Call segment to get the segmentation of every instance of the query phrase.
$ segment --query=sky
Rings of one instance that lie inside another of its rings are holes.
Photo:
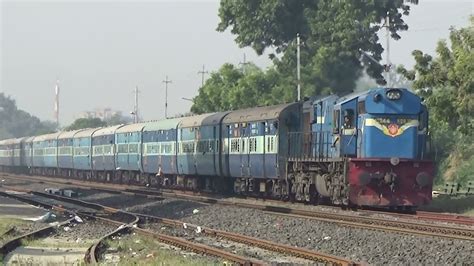
[[[230,32],[219,33],[215,30],[219,21],[218,14],[218,1],[70,1],[10,1],[0,0],[0,91],[16,100],[18,107],[44,120],[53,120],[55,82],[59,78],[60,90],[60,123],[64,126],[72,122],[80,112],[107,107],[127,113],[133,110],[134,100],[133,90],[137,85],[139,89],[139,112],[144,120],[164,119],[165,85],[163,81],[167,76],[173,82],[168,84],[168,115],[174,115],[188,112],[192,102],[181,99],[195,97],[202,82],[199,72],[204,64],[206,71],[217,71],[221,65],[227,62],[238,64],[243,61],[243,57],[264,68],[272,64],[266,55],[258,57],[251,48],[239,48]],[[410,15],[404,19],[410,27],[409,31],[401,33],[402,40],[390,42],[390,59],[395,64],[402,64],[409,67],[414,63],[411,53],[415,48],[434,55],[437,40],[449,37],[449,28],[466,26],[474,9],[474,0],[435,1],[420,0],[419,5],[413,6]]]

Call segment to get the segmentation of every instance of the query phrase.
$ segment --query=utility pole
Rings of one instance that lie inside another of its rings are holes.
[[[246,61],[246,55],[244,52],[243,57],[243,62],[239,62],[239,65],[243,66],[242,67],[242,71],[245,75],[245,69],[246,65],[249,65],[250,63]]]
[[[168,103],[167,98],[168,100],[168,83],[172,83],[172,81],[168,79],[168,76],[166,76],[166,79],[161,82],[165,83],[165,116],[166,120],[168,117],[167,113]]]
[[[59,89],[60,91],[59,84],[59,80],[57,79],[55,87],[55,98],[54,111],[54,115],[56,123],[56,127],[59,128]]]
[[[138,109],[139,109],[138,96],[140,91],[138,90],[138,86],[136,86],[133,92],[135,97],[134,112],[133,110],[134,119],[134,123],[138,123],[139,122]]]
[[[208,71],[205,71],[205,66],[204,64],[201,71],[197,71],[199,72],[197,73],[202,75],[202,82],[201,87],[203,87],[204,83],[204,77],[206,73],[207,75]]]
[[[300,101],[301,99],[301,89],[300,72],[300,37],[298,32],[297,34],[297,100]]]
[[[391,85],[391,72],[390,53],[390,22],[389,13],[388,11],[385,19],[386,37],[386,65],[384,71],[385,69],[386,75],[387,87],[390,87]]]

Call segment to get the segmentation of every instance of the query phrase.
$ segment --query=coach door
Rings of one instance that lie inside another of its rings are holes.
[[[278,133],[278,126],[279,128],[278,120],[268,120],[265,125],[263,136],[264,134],[264,139],[263,148],[265,159],[264,158],[265,170],[264,168],[265,177],[270,178],[278,178],[278,140],[279,142]]]
[[[246,177],[250,176],[250,163],[249,144],[250,132],[250,128],[248,123],[241,123],[240,146],[241,168],[242,166],[241,172],[241,176]]]
[[[249,124],[249,138],[248,147],[249,161],[250,175],[253,177],[261,178],[265,177],[264,170],[265,161],[264,150],[263,151],[264,145],[264,132],[265,122],[254,122]]]

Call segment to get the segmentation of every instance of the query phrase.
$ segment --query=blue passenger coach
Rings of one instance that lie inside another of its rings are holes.
[[[196,115],[198,116],[183,117],[181,121],[178,125],[178,134],[177,138],[178,150],[177,156],[178,174],[183,175],[196,176],[200,171],[204,172],[206,171],[197,164],[203,161],[201,156],[208,157],[204,154],[197,154],[208,151],[209,146],[203,147],[210,142],[208,141],[212,141],[208,128],[202,128],[202,121],[211,114]],[[180,184],[184,182],[187,187],[195,187],[198,185],[195,178],[191,179],[187,185],[185,181],[180,181],[180,175],[176,183]],[[198,151],[198,147],[203,151]]]
[[[166,175],[177,175],[177,168],[176,159],[177,151],[176,143],[177,137],[177,128],[178,124],[181,120],[181,118],[175,118],[173,119],[169,119],[145,123],[143,130],[143,150],[142,154],[143,158],[143,169],[146,174],[153,176],[163,177]]]
[[[8,171],[11,167],[13,164],[13,152],[11,148],[11,144],[12,140],[11,139],[9,140],[1,140],[0,143],[0,165]]]
[[[60,133],[58,132],[39,136],[33,139],[33,166],[37,174],[46,174],[55,175],[57,171],[58,167],[57,154],[57,138]]]
[[[25,166],[27,167],[28,171],[28,173],[32,173],[33,169],[33,141],[35,137],[28,137],[23,140],[23,151]]]
[[[197,160],[202,162],[197,164],[208,172],[202,172],[203,175],[215,176],[223,178],[227,175],[228,171],[222,160],[222,156],[219,155],[223,148],[222,135],[222,120],[231,112],[219,112],[211,115],[203,119],[202,123],[201,130],[205,134],[204,138],[208,138],[207,149],[205,145],[198,146],[198,151],[201,151],[202,155],[198,153],[199,156]]]
[[[90,179],[92,176],[92,134],[100,128],[94,128],[92,129],[86,129],[79,132],[74,135],[73,139],[73,143],[74,155],[73,160],[74,168],[76,172],[75,176],[82,178]]]
[[[117,129],[115,133],[115,140],[117,147],[116,165],[119,170],[126,171],[124,170],[133,171],[142,171],[141,162],[141,152],[142,130],[145,124],[141,123],[139,124],[134,124],[126,125]]]
[[[79,130],[70,131],[62,132],[58,137],[58,167],[61,175],[66,176],[72,176],[74,170],[73,151],[73,141],[74,135],[83,130],[81,129]]]
[[[256,191],[266,191],[266,181],[260,182],[259,179],[277,179],[286,175],[286,170],[285,168],[288,149],[288,144],[287,140],[289,131],[299,131],[302,125],[301,116],[297,115],[302,108],[300,104],[295,103],[272,106],[254,108],[234,111],[225,116],[222,122],[222,140],[224,143],[223,151],[221,155],[225,165],[228,165],[228,172],[230,176],[235,177],[234,188],[235,192]],[[277,187],[282,186],[279,183]]]
[[[25,138],[16,138],[18,139],[14,139],[11,144],[12,145],[13,153],[13,160],[12,162],[14,167],[17,168],[22,167],[23,164],[24,166],[24,158],[22,155],[22,149],[24,141]]]
[[[117,167],[116,164],[116,158],[115,136],[116,130],[122,127],[124,125],[118,125],[99,129],[92,134],[92,144],[93,148],[92,155],[92,166],[94,173],[95,177],[102,181],[110,181],[114,175],[113,174]]]

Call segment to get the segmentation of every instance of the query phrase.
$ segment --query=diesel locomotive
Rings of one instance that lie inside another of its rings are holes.
[[[0,169],[6,171],[129,184],[140,184],[155,187],[177,187],[194,190],[207,190],[311,202],[326,201],[335,204],[349,206],[412,207],[427,204],[431,201],[434,166],[429,156],[428,112],[419,96],[404,88],[377,88],[341,97],[333,95],[292,103],[223,112],[213,113],[141,123],[54,133],[46,135],[0,141]]]

